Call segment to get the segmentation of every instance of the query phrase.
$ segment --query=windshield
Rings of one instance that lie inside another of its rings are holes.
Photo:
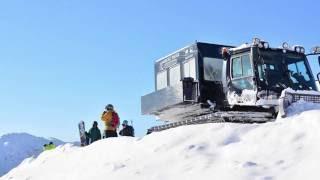
[[[258,70],[260,82],[265,86],[269,88],[277,88],[284,89],[289,87],[296,90],[300,89],[301,90],[315,89],[315,83],[308,64],[305,55],[298,54],[289,52],[285,53],[281,51],[272,51],[260,51],[260,57],[258,63]]]

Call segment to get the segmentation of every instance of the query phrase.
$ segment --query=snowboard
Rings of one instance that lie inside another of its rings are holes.
[[[87,140],[85,128],[85,124],[84,121],[80,121],[78,125],[80,136],[80,142],[81,146],[86,146],[87,144]]]

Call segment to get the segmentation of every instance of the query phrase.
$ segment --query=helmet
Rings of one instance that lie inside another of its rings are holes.
[[[128,125],[128,121],[126,120],[125,119],[122,123],[122,125]]]
[[[105,108],[107,110],[113,110],[113,108],[114,108],[112,104],[108,104]]]

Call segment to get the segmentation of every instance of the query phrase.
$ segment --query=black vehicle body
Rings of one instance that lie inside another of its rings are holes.
[[[222,47],[227,47],[231,48],[232,46],[197,42],[196,43],[181,49],[155,62],[155,87],[156,91],[141,98],[142,103],[141,104],[142,114],[152,114],[157,116],[161,119],[170,120],[174,117],[173,119],[177,120],[192,115],[205,113],[203,112],[208,110],[200,107],[204,106],[208,106],[208,100],[212,102],[218,102],[219,104],[223,104],[225,100],[225,94],[222,85],[226,83],[222,70],[226,63],[222,56],[221,51]],[[204,71],[204,58],[212,58],[216,59],[220,66],[216,69],[219,73],[219,80],[213,81],[209,81],[205,80],[205,76],[211,76],[205,73],[211,70]],[[178,68],[178,78],[174,83],[173,80],[172,69]],[[165,76],[166,81],[163,85],[158,81],[161,81],[160,76]],[[162,73],[165,75],[158,75]]]
[[[285,50],[278,48],[260,48],[257,46],[249,46],[246,48],[236,49],[231,51],[229,59],[227,61],[227,87],[229,95],[232,91],[239,99],[234,102],[228,98],[229,105],[265,106],[263,107],[277,106],[282,90],[287,88],[291,88],[294,90],[317,90],[313,75],[305,54],[289,50]],[[234,77],[234,68],[243,65],[243,57],[247,56],[248,61],[250,61],[250,72],[246,76]],[[245,91],[251,91],[252,97],[241,97]],[[241,56],[241,64],[234,63],[234,60]],[[253,98],[251,100],[247,98]]]
[[[156,61],[155,66],[155,87],[156,91],[141,97],[141,106],[142,114],[150,114],[158,116],[161,120],[174,121],[179,121],[191,117],[195,117],[203,115],[213,111],[244,111],[248,110],[258,112],[265,112],[276,113],[279,98],[282,90],[289,87],[296,90],[316,90],[315,80],[312,74],[306,57],[303,53],[277,48],[264,48],[257,45],[249,45],[239,48],[235,48],[229,45],[222,45],[197,42]],[[303,74],[307,79],[303,79],[296,62],[299,62],[304,70]],[[228,55],[222,53],[222,49],[229,49]],[[295,78],[293,76],[296,66],[296,71]]]

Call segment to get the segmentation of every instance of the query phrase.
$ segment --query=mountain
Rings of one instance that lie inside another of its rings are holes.
[[[18,165],[26,158],[33,156],[35,157],[39,155],[42,151],[43,145],[52,141],[54,144],[59,145],[64,144],[64,142],[57,139],[53,138],[46,139],[41,137],[37,137],[26,133],[12,133],[10,134],[2,135],[0,138],[0,176],[4,175],[6,173],[10,170]]]
[[[288,179],[292,180],[311,179],[318,179],[320,170],[319,162],[320,158],[320,105],[299,102],[293,105],[290,110],[290,117],[263,124],[246,124],[224,123],[194,125],[175,128],[160,132],[150,134],[141,138],[123,137],[104,139],[96,142],[86,147],[80,147],[67,144],[59,147],[54,150],[41,153],[37,158],[29,158],[7,174],[0,178],[0,180],[87,180],[91,179],[100,180],[106,179],[129,180],[176,180],[180,179],[189,180],[210,180],[214,179],[233,180],[265,180]]]

